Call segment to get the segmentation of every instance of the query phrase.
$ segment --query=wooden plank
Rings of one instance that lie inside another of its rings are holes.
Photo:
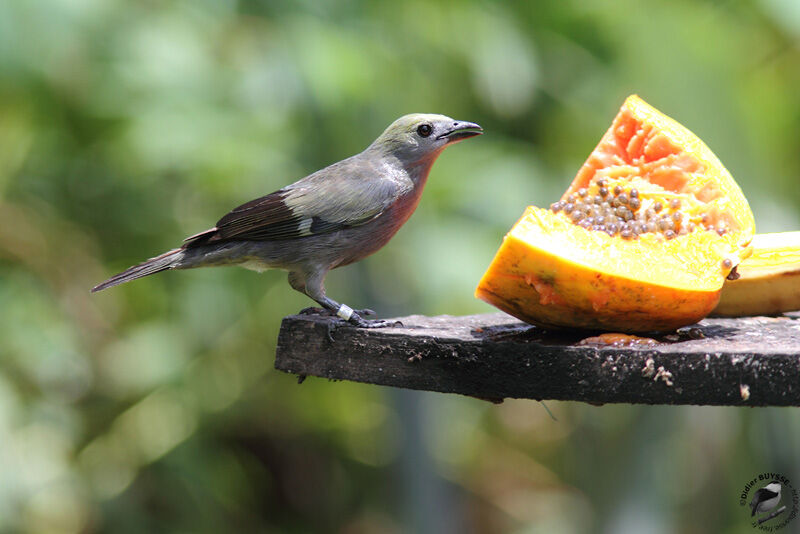
[[[767,406],[800,406],[800,315],[727,319],[708,319],[672,335],[655,337],[657,344],[621,347],[580,343],[590,332],[547,331],[521,322],[503,313],[467,316],[413,316],[398,318],[404,326],[378,329],[353,328],[330,316],[300,315],[284,318],[279,335],[275,367],[289,373],[422,390],[461,394],[498,401],[507,398],[576,400],[594,404],[617,403]],[[331,340],[328,328],[335,324]]]

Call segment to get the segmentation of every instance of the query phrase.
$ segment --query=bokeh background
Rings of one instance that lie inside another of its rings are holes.
[[[364,262],[329,274],[328,294],[355,307],[372,307],[383,316],[492,312],[471,293],[508,229],[528,204],[547,205],[561,194],[628,94],[635,93],[695,131],[725,163],[750,198],[760,232],[800,229],[800,3],[793,0],[501,2],[188,0],[177,1],[7,0],[0,3],[0,532],[284,532],[401,533],[750,532],[738,495],[746,481],[761,471],[781,471],[800,487],[800,423],[796,409],[603,406],[548,402],[554,421],[537,402],[511,400],[497,406],[475,399],[312,379],[302,383],[271,368],[280,319],[311,303],[288,287],[284,273],[218,269],[166,273],[91,296],[87,289],[129,265],[173,247],[184,237],[207,228],[229,209],[365,148],[396,116],[411,112],[436,112],[483,124],[486,135],[447,150],[435,165],[417,213],[386,248]]]

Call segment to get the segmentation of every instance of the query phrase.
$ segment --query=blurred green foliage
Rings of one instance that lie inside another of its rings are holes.
[[[446,151],[434,168],[419,210],[393,241],[372,259],[329,275],[328,294],[353,306],[375,308],[383,315],[489,312],[471,293],[506,231],[528,204],[546,205],[558,196],[607,127],[625,96],[635,92],[696,132],[728,166],[750,199],[761,231],[800,229],[800,48],[800,4],[791,0],[693,2],[688,0],[502,3],[489,1],[429,2],[197,0],[123,2],[98,0],[10,0],[0,3],[0,415],[0,532],[400,532],[424,529],[455,532],[747,532],[750,528],[738,503],[739,488],[756,472],[777,471],[799,481],[800,423],[790,410],[629,407],[550,403],[556,422],[536,402],[512,400],[496,407],[477,400],[310,379],[301,386],[271,368],[279,319],[311,303],[288,287],[283,273],[220,269],[166,273],[91,296],[87,289],[116,271],[177,245],[184,236],[206,229],[229,209],[362,149],[396,117],[408,112],[435,112],[481,123],[487,135]]]

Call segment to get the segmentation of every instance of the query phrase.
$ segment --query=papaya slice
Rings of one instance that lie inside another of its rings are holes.
[[[756,234],[752,242],[753,254],[738,266],[738,279],[726,281],[722,291],[720,300],[712,315],[717,316],[736,317],[758,315],[775,315],[787,312],[800,310],[800,231],[774,233]]]
[[[628,99],[561,199],[547,209],[529,207],[507,235],[477,288],[475,296],[524,321],[546,327],[599,329],[634,333],[671,330],[698,321],[714,310],[727,275],[751,252],[750,244],[755,230],[752,212],[741,190],[724,166],[703,142],[689,130],[633,95]]]

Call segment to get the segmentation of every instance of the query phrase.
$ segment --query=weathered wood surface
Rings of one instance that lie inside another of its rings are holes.
[[[398,318],[404,326],[379,329],[361,329],[348,326],[337,327],[328,337],[328,325],[342,321],[328,316],[302,315],[284,318],[279,334],[275,368],[291,373],[413,389],[462,394],[493,400],[513,398],[576,400],[595,404],[620,403],[761,406],[800,406],[800,315],[705,320],[672,336],[657,336],[658,345],[620,347],[579,344],[592,333],[548,331],[522,323],[503,313],[467,316],[413,316]]]

